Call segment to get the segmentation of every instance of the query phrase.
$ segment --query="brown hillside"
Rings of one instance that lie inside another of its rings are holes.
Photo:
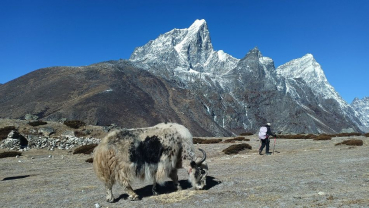
[[[124,61],[112,63],[106,62],[83,67],[53,67],[37,70],[19,78],[0,86],[0,117],[23,119],[26,114],[32,114],[45,121],[78,120],[83,121],[87,124],[103,126],[113,124],[128,128],[151,126],[161,122],[176,122],[187,126],[195,136],[209,136],[213,135],[208,126],[215,128],[224,135],[230,134],[216,125],[198,100],[189,96],[190,91],[179,88],[169,81],[155,76],[144,70],[134,68]]]

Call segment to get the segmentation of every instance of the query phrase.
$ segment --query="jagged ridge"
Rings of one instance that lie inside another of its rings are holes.
[[[206,109],[214,109],[212,115],[216,123],[233,132],[237,129],[255,130],[258,126],[267,120],[276,123],[278,128],[290,132],[306,132],[313,133],[351,131],[360,131],[361,121],[355,116],[355,112],[340,96],[328,82],[321,67],[310,53],[301,58],[293,60],[275,69],[273,60],[267,57],[263,57],[258,48],[254,48],[241,60],[235,59],[226,53],[226,58],[220,59],[219,52],[217,57],[210,54],[214,54],[207,25],[205,20],[197,20],[187,29],[173,30],[165,34],[143,46],[136,49],[129,60],[137,65],[152,71],[154,66],[157,74],[163,74],[162,70],[171,70],[178,73],[172,73],[184,87],[190,89],[195,88],[198,92],[208,91],[204,85],[211,86],[213,92],[222,100],[227,96],[234,102],[231,108],[223,100],[223,107],[212,106],[210,97]],[[152,47],[154,41],[156,45],[165,45],[170,47]],[[198,87],[199,83],[193,83],[196,78],[200,80],[201,91]],[[166,59],[163,54],[171,53],[170,60]],[[233,115],[222,113],[230,110],[232,107]],[[281,107],[282,103],[289,103],[285,108]],[[278,113],[272,109],[279,109],[282,111]],[[176,42],[171,41],[172,45],[167,41],[176,39]],[[191,72],[190,79],[188,73],[182,72]],[[263,92],[269,95],[264,97]]]

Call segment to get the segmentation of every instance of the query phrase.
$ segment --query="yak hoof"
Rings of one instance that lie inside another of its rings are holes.
[[[129,200],[134,201],[138,201],[139,200],[139,196],[137,195],[130,195],[129,198]]]
[[[110,203],[112,203],[116,200],[113,198],[106,198],[106,201]]]

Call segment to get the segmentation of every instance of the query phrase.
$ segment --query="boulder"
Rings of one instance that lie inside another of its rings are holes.
[[[43,128],[39,128],[38,132],[43,134],[43,135],[47,137],[56,132],[55,131],[52,127],[41,127]]]
[[[18,146],[21,150],[22,149],[28,146],[28,140],[22,135],[17,131],[16,130],[12,130],[8,135],[7,142],[10,144],[14,144],[15,148],[16,147]],[[15,141],[18,140],[18,142]]]

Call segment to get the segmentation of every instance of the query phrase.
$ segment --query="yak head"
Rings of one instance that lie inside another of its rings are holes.
[[[206,185],[206,178],[208,174],[208,167],[205,161],[206,159],[206,154],[204,150],[200,149],[199,149],[203,154],[203,156],[201,160],[194,162],[196,161],[191,161],[189,171],[189,181],[195,189],[200,190],[202,190]]]

